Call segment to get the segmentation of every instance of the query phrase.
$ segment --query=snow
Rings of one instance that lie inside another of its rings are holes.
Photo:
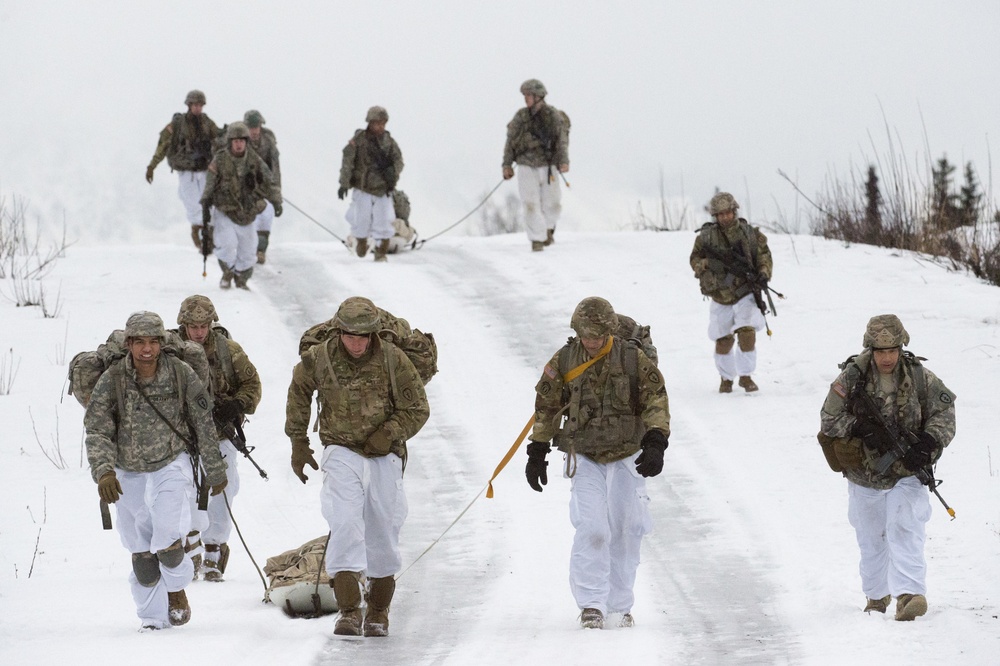
[[[0,664],[104,662],[166,664],[193,657],[225,663],[494,664],[521,663],[846,663],[877,657],[881,663],[994,663],[1000,643],[998,559],[999,464],[991,461],[1000,370],[998,290],[921,256],[800,236],[772,235],[779,316],[769,318],[773,336],[759,335],[758,395],[719,395],[706,330],[708,309],[685,262],[693,240],[691,232],[563,233],[545,253],[530,253],[524,235],[478,238],[447,235],[381,266],[352,256],[336,243],[273,243],[266,266],[257,268],[249,291],[219,291],[217,266],[205,280],[194,248],[160,245],[70,248],[44,283],[49,307],[59,293],[58,317],[0,299],[0,369],[18,367],[9,395],[0,395],[0,506]],[[271,481],[262,481],[247,461],[241,461],[242,487],[233,512],[257,563],[326,532],[319,508],[319,473],[304,486],[292,475],[284,430],[284,396],[302,330],[331,316],[342,298],[361,294],[437,337],[441,371],[428,386],[432,417],[412,442],[405,480],[410,510],[401,538],[405,572],[399,580],[388,639],[344,641],[332,637],[333,618],[291,620],[262,600],[263,585],[236,536],[225,583],[194,582],[188,589],[193,618],[187,626],[141,635],[126,581],[130,562],[115,533],[101,531],[97,493],[81,451],[83,408],[63,396],[68,361],[75,352],[94,348],[135,309],[157,310],[170,325],[183,297],[206,293],[261,373],[265,397],[245,431]],[[662,475],[649,481],[655,532],[644,540],[632,629],[580,630],[567,582],[569,481],[559,477],[559,457],[552,454],[548,487],[539,495],[525,484],[521,451],[494,482],[495,499],[476,498],[529,416],[540,368],[571,332],[567,324],[575,303],[587,295],[604,295],[622,312],[651,325],[671,401],[673,431]],[[838,362],[858,351],[866,319],[883,311],[899,314],[911,334],[911,348],[958,394],[958,434],[937,468],[943,494],[958,513],[952,522],[935,499],[927,544],[929,613],[911,624],[864,612],[853,532],[846,519],[846,481],[829,471],[815,439],[819,409]],[[42,454],[58,447],[67,464],[60,470]],[[426,554],[417,559],[468,506],[468,510]],[[0,279],[0,292],[9,297],[13,284]]]

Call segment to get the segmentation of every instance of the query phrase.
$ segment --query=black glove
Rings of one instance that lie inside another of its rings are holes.
[[[643,437],[641,443],[642,451],[635,461],[637,473],[644,477],[655,477],[662,471],[664,452],[668,445],[668,438],[661,430],[651,429]]]
[[[851,436],[861,439],[865,446],[870,450],[880,452],[884,452],[889,450],[889,443],[887,439],[887,435],[882,428],[881,428],[865,416],[858,416],[851,430]]]
[[[338,189],[337,193],[338,199],[343,200],[347,194],[349,190],[345,187],[342,187]]]
[[[211,209],[210,205],[203,205],[202,216],[203,223],[206,227],[210,224],[211,220]]]
[[[911,446],[903,458],[903,465],[910,471],[915,472],[930,465],[933,461],[933,457],[939,447],[937,441],[929,434],[925,432],[920,432],[917,436],[919,440]]]
[[[547,473],[546,469],[548,464],[545,458],[550,450],[550,443],[533,441],[528,444],[527,448],[528,460],[526,464],[525,471],[526,477],[529,485],[534,490],[538,492],[542,492],[542,486],[547,484]]]
[[[221,398],[216,401],[215,406],[213,411],[214,415],[220,422],[230,424],[238,420],[242,420],[243,409],[239,401],[235,399],[229,399]]]
[[[274,206],[274,211],[275,217],[281,217],[283,210],[282,205],[283,204],[280,203],[272,205]]]

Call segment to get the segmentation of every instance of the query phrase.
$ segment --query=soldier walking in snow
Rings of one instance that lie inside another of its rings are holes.
[[[503,179],[508,180],[514,176],[513,163],[518,163],[518,188],[524,206],[526,231],[533,251],[540,251],[554,242],[554,233],[561,211],[560,174],[569,171],[568,149],[570,122],[566,114],[545,102],[546,88],[538,79],[530,79],[521,84],[520,91],[524,97],[525,107],[518,110],[508,125],[502,167]]]
[[[282,209],[281,192],[275,186],[271,172],[264,160],[248,147],[250,136],[248,127],[242,121],[229,124],[226,135],[226,147],[216,152],[209,166],[205,190],[201,200],[203,220],[207,226],[211,221],[214,227],[215,252],[223,274],[219,284],[222,289],[229,289],[235,279],[237,288],[248,289],[247,283],[251,276],[256,259],[257,238],[254,222],[270,201],[274,205],[275,216],[280,216]],[[212,206],[216,210],[213,217]]]
[[[273,131],[263,127],[266,121],[258,110],[249,110],[244,115],[244,123],[248,126],[249,136],[249,145],[257,155],[261,157],[270,170],[274,189],[280,199],[281,189],[280,162],[276,137]],[[256,217],[255,224],[258,239],[257,250],[257,264],[264,264],[274,218],[280,216],[280,206],[277,211],[271,202],[267,200],[265,209]]]
[[[226,329],[213,325],[220,320],[213,303],[207,296],[193,295],[182,301],[177,318],[179,336],[203,346],[210,369],[211,390],[214,400],[213,414],[219,450],[227,465],[226,474],[228,483],[224,494],[210,498],[205,513],[193,507],[192,528],[188,534],[185,549],[195,566],[195,578],[202,574],[205,581],[222,582],[229,556],[228,540],[233,526],[230,512],[240,488],[240,476],[238,472],[238,452],[231,438],[236,435],[236,424],[242,425],[246,414],[253,414],[261,398],[261,382],[256,369],[239,343],[229,338]]]
[[[318,393],[323,482],[321,494],[322,512],[330,526],[331,535],[326,558],[326,567],[340,611],[334,634],[345,635],[387,636],[389,607],[395,590],[395,575],[401,568],[398,536],[408,510],[401,480],[407,441],[419,431],[429,416],[429,406],[419,373],[401,349],[377,336],[382,327],[378,310],[369,299],[354,297],[343,301],[333,320],[336,335],[305,350],[295,368],[288,392],[285,431],[292,443],[291,466],[302,482],[306,483],[305,465],[318,469],[307,435],[313,393]],[[368,607],[362,623],[361,590],[365,576],[368,581]]]
[[[955,395],[910,352],[901,351],[910,339],[899,318],[892,314],[875,316],[869,321],[863,338],[864,351],[840,366],[843,370],[832,384],[821,411],[821,445],[832,450],[835,464],[848,480],[848,517],[855,530],[861,555],[860,572],[867,603],[864,611],[885,613],[892,597],[897,599],[895,620],[908,621],[926,613],[925,526],[931,515],[929,492],[923,485],[934,482],[932,468],[955,435]]]
[[[218,126],[202,111],[207,99],[201,90],[191,90],[185,100],[188,110],[185,114],[176,113],[171,121],[160,133],[156,149],[145,173],[147,182],[152,183],[156,166],[166,157],[170,169],[178,172],[179,183],[178,192],[191,226],[191,236],[196,247],[202,248],[201,234],[205,228],[202,219],[200,202],[206,183],[206,171],[212,156],[212,143],[221,133]]]
[[[621,613],[620,626],[632,627],[633,586],[639,561],[641,538],[652,530],[644,479],[660,474],[670,431],[669,404],[663,378],[655,364],[632,342],[615,337],[620,324],[609,301],[592,296],[581,301],[572,315],[571,326],[578,335],[550,359],[536,387],[535,421],[527,451],[526,475],[529,485],[539,493],[547,482],[547,457],[551,440],[565,455],[566,475],[572,479],[570,513],[575,532],[570,561],[570,584],[583,628],[603,628],[606,614]]]
[[[735,214],[739,207],[732,194],[721,192],[713,196],[708,209],[715,221],[701,226],[688,261],[700,283],[701,293],[712,298],[708,335],[715,343],[715,365],[721,377],[719,393],[731,393],[734,379],[739,378],[739,386],[749,393],[757,391],[758,387],[751,376],[756,367],[756,333],[767,325],[753,292],[770,280],[772,272],[772,258],[765,235]]]
[[[339,181],[338,198],[343,200],[352,187],[351,203],[345,216],[351,227],[351,236],[357,239],[355,249],[359,257],[364,257],[368,250],[369,240],[374,247],[374,261],[386,261],[390,240],[394,234],[393,221],[395,217],[391,195],[395,188],[404,165],[400,148],[385,128],[389,117],[386,109],[380,106],[372,106],[366,114],[367,129],[358,129],[344,149]]]
[[[200,457],[213,496],[223,492],[227,484],[225,464],[220,455],[211,415],[212,401],[195,372],[184,362],[159,352],[166,334],[161,318],[150,311],[131,314],[125,328],[127,355],[123,360],[107,369],[96,384],[85,416],[86,444],[91,471],[102,500],[117,505],[117,528],[123,545],[132,553],[131,589],[143,630],[154,630],[187,623],[190,618],[190,607],[184,589],[193,578],[192,561],[184,556],[183,538],[191,526],[191,496],[194,491],[192,451]]]

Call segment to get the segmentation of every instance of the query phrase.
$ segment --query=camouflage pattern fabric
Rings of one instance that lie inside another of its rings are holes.
[[[531,439],[540,442],[554,440],[560,450],[567,451],[571,448],[599,463],[608,463],[631,456],[640,449],[640,440],[647,430],[655,428],[670,436],[669,402],[662,375],[650,359],[636,351],[637,363],[636,377],[632,378],[627,375],[622,357],[627,343],[614,339],[610,353],[569,383],[565,382],[560,367],[561,350],[555,354],[546,366],[536,387],[535,418]],[[569,370],[589,360],[589,356],[581,343],[574,340],[567,344]],[[632,383],[637,387],[636,405],[632,404]]]
[[[84,419],[87,453],[93,479],[97,481],[101,476],[118,468],[132,472],[151,472],[163,468],[187,449],[187,445],[149,405],[141,394],[130,354],[119,364],[120,372],[105,372],[98,381]],[[213,401],[201,381],[187,364],[161,352],[154,377],[142,386],[142,391],[178,432],[193,435],[192,442],[200,455],[210,485],[217,485],[226,479],[226,465],[220,455],[212,413]],[[120,409],[115,380],[123,382]],[[178,377],[184,385],[178,386]]]
[[[256,217],[266,207],[265,199],[278,207],[282,201],[280,192],[273,186],[272,175],[264,161],[252,150],[248,150],[240,157],[235,157],[228,148],[217,151],[208,169],[205,190],[200,203],[211,205],[226,215],[238,225],[245,226],[253,223]]]
[[[751,292],[752,288],[743,276],[735,275],[726,269],[719,260],[708,256],[707,248],[725,256],[734,256],[740,258],[770,279],[773,267],[772,257],[765,235],[741,217],[726,228],[716,222],[709,222],[701,227],[688,261],[700,282],[701,292],[722,305],[732,305]]]
[[[387,130],[380,137],[367,130],[362,129],[356,131],[355,135],[344,148],[339,183],[341,188],[355,188],[375,196],[384,196],[394,190],[404,166],[402,155],[398,145]]]
[[[382,430],[391,443],[390,451],[404,458],[406,452],[406,441],[417,433],[429,417],[429,406],[420,376],[404,352],[391,343],[374,336],[365,354],[357,359],[350,356],[336,337],[306,349],[294,369],[287,396],[285,432],[294,444],[306,441],[313,394],[318,392],[320,407],[318,425],[321,442],[325,445],[340,445],[365,456],[371,456],[365,449],[365,441],[377,430]],[[389,362],[394,365],[396,391],[390,377]]]
[[[280,163],[280,155],[278,150],[276,137],[273,131],[267,128],[261,128],[261,133],[258,140],[249,139],[248,144],[261,158],[271,171],[272,183],[277,192],[280,193],[281,184]]]
[[[411,207],[409,199],[405,192],[397,189],[393,191],[392,195],[394,210],[397,218],[407,222],[408,223],[411,210]]]
[[[148,166],[154,169],[165,157],[172,171],[206,171],[212,157],[212,145],[214,140],[221,135],[221,131],[208,115],[204,113],[196,116],[188,112],[183,114],[175,114],[174,120],[161,130],[154,154]]]
[[[844,469],[845,477],[859,485],[876,489],[891,489],[899,479],[913,474],[899,460],[883,475],[876,474],[873,468],[881,453],[861,446],[861,441],[851,437],[851,430],[856,420],[848,404],[849,397],[861,379],[865,381],[863,390],[873,397],[888,422],[897,424],[915,433],[925,431],[932,436],[942,448],[948,446],[956,432],[954,395],[936,375],[922,366],[915,357],[902,355],[893,375],[894,391],[886,391],[879,380],[879,373],[869,349],[851,359],[831,386],[821,411],[821,433],[847,444],[841,440],[850,440],[850,444],[861,451],[862,461],[861,468]],[[919,390],[922,382],[926,390]]]
[[[908,345],[910,340],[909,336],[898,316],[891,314],[873,316],[867,324],[865,333],[863,337],[863,346],[870,349],[889,349]]]
[[[323,535],[307,542],[296,548],[268,558],[263,569],[264,573],[269,579],[268,591],[301,582],[315,584],[319,580],[319,585],[329,587],[329,579],[323,558],[324,548],[328,535]]]
[[[618,327],[614,334],[617,339],[634,341],[645,355],[652,361],[654,365],[658,365],[658,352],[651,338],[651,333],[649,325],[640,325],[632,318],[617,312]]]
[[[502,167],[511,167],[514,162],[520,165],[533,167],[556,166],[569,163],[568,151],[570,122],[565,113],[545,103],[540,103],[534,112],[526,107],[519,109],[507,127],[507,134]]]

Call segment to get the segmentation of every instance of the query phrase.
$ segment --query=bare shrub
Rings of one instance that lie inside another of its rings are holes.
[[[520,199],[510,192],[499,205],[488,199],[481,210],[479,223],[477,229],[480,235],[487,236],[519,232],[524,230]]]
[[[16,379],[20,364],[20,359],[19,357],[15,365],[13,349],[10,348],[7,356],[0,356],[0,395],[9,395]]]
[[[42,248],[41,224],[36,219],[33,230],[28,227],[25,201],[14,196],[8,204],[7,197],[0,197],[0,279],[10,279],[9,288],[4,290],[6,297],[20,306],[43,306],[44,317],[56,317],[60,308],[59,297],[49,308],[44,305],[44,290],[41,281],[54,267],[57,260],[65,255],[65,250],[72,244],[66,241],[66,225],[64,219],[61,239]]]

